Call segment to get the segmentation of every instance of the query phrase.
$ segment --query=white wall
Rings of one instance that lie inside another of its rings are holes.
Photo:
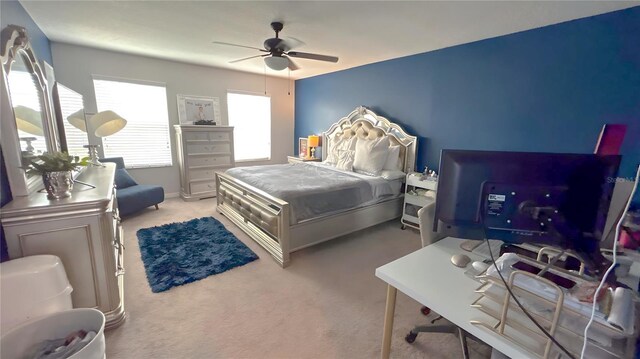
[[[180,185],[176,154],[175,134],[172,126],[179,123],[177,111],[176,94],[219,97],[221,105],[222,124],[228,124],[226,98],[227,90],[236,90],[264,94],[265,88],[265,80],[264,76],[217,68],[182,63],[120,53],[61,43],[52,43],[51,47],[56,80],[84,96],[85,111],[95,113],[96,105],[92,79],[92,75],[98,75],[166,83],[173,161],[173,167],[141,169],[133,169],[129,171],[141,184],[162,184],[167,194],[179,193]],[[291,82],[291,94],[288,95],[289,83],[286,79],[267,77],[267,92],[272,98],[272,131],[271,135],[272,149],[270,161],[252,162],[243,162],[239,165],[249,165],[286,163],[286,156],[293,154],[294,122],[294,84]],[[100,139],[93,137],[90,143],[100,143]]]

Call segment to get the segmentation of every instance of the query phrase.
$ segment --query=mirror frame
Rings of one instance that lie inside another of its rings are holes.
[[[2,150],[11,192],[13,197],[26,196],[42,187],[42,179],[38,176],[27,176],[23,168],[20,141],[9,91],[8,78],[13,63],[18,56],[23,56],[24,60],[29,71],[37,80],[37,86],[41,96],[45,140],[49,151],[60,151],[56,127],[54,122],[47,81],[31,47],[27,33],[25,28],[14,25],[7,25],[0,34],[0,56],[2,64],[2,77],[0,97],[0,114],[2,146]]]

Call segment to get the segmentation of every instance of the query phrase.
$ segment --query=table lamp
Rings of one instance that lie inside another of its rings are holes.
[[[316,135],[312,135],[308,136],[308,146],[310,150],[310,156],[311,158],[315,158],[315,148],[319,146],[320,144],[320,137]]]
[[[106,137],[114,134],[126,127],[127,121],[116,113],[107,109],[94,115],[89,120],[89,124],[92,129],[94,129],[94,135],[97,137]],[[97,149],[100,145],[85,145],[84,147],[89,149],[90,161],[90,166],[103,166],[98,159]]]
[[[14,108],[14,110],[17,128],[22,131],[33,135],[40,136],[44,136],[43,121],[41,113],[29,107],[19,105]]]
[[[83,109],[80,109],[67,117],[67,121],[73,126],[78,129],[84,132],[87,132],[86,122],[85,118],[85,114]]]

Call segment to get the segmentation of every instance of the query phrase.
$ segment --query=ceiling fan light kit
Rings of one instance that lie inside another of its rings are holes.
[[[275,56],[271,56],[269,57],[265,57],[264,59],[265,63],[269,68],[274,70],[279,71],[286,69],[289,65],[289,61],[288,59],[284,57]]]
[[[292,57],[337,63],[338,57],[310,53],[306,53],[291,51],[294,47],[305,44],[301,41],[293,38],[290,40],[279,38],[279,33],[284,27],[283,22],[272,22],[271,26],[275,33],[275,37],[267,39],[263,42],[264,49],[248,46],[216,41],[215,44],[254,49],[268,54],[252,56],[231,61],[228,63],[235,63],[259,57],[264,57],[264,61],[267,67],[274,70],[279,71],[289,68],[292,72],[299,68],[289,57]]]

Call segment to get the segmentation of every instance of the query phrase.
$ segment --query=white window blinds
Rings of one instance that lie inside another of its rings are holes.
[[[268,160],[271,156],[271,99],[267,96],[233,93],[229,92],[227,95],[228,113],[229,125],[234,127],[234,148],[236,161],[263,160]]]
[[[104,79],[93,77],[98,112],[110,110],[115,112],[127,121],[126,126],[120,131],[113,135],[102,138],[104,153],[104,157],[123,157],[127,168],[171,166],[172,162],[167,104],[166,86],[162,85],[136,83],[117,80]]]
[[[87,133],[73,126],[70,121],[85,120],[83,97],[79,94],[64,87],[57,83],[57,90],[62,121],[64,128],[64,134],[67,146],[67,151],[70,155],[77,156],[81,158],[88,156],[88,150],[82,146],[89,144]]]

